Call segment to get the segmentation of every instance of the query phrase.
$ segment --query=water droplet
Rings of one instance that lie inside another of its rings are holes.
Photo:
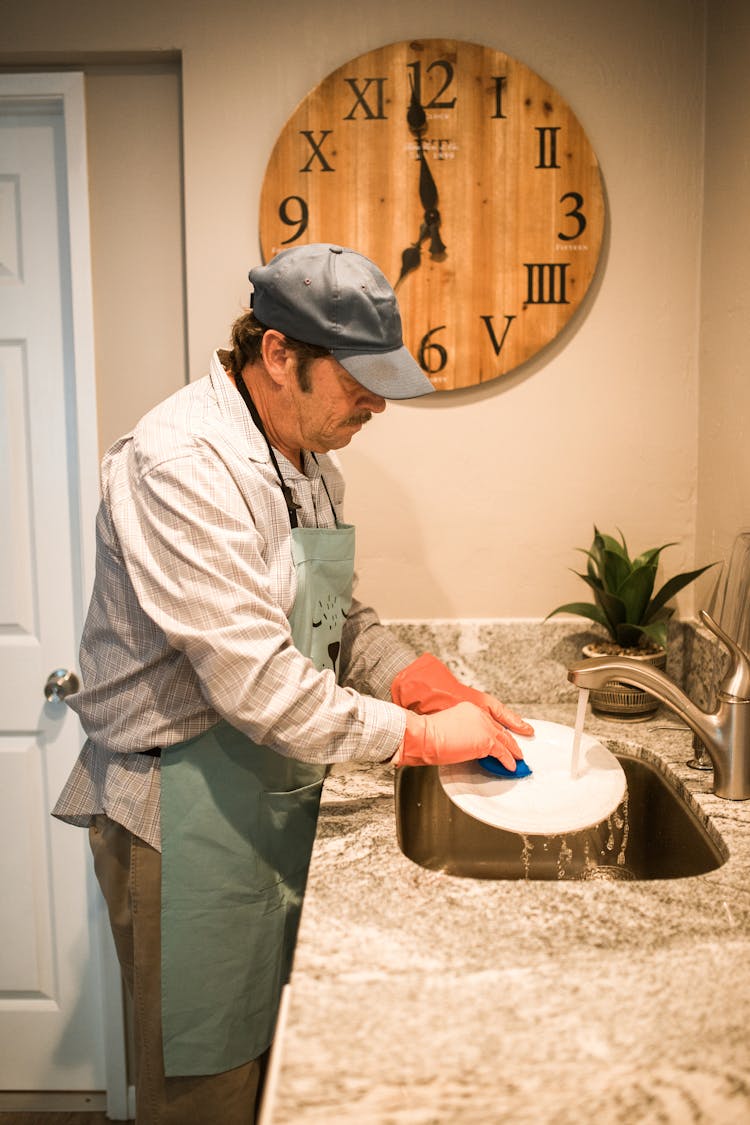
[[[629,838],[629,809],[628,794],[626,789],[625,796],[621,805],[622,810],[623,828],[623,835],[619,854],[617,860],[618,864],[625,865],[626,859],[626,850]]]
[[[566,869],[573,857],[573,852],[569,846],[565,837],[562,837],[558,856],[557,869],[558,880],[566,878]]]
[[[533,844],[526,835],[522,835],[523,846],[522,849],[521,856],[524,872],[524,878],[528,879],[530,875],[531,852],[533,851],[534,846]]]

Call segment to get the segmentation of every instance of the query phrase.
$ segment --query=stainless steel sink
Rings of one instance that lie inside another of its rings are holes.
[[[437,767],[405,767],[396,771],[395,796],[398,842],[403,853],[420,866],[458,876],[485,879],[583,880],[588,879],[631,880],[669,879],[699,875],[721,866],[729,856],[718,837],[713,835],[678,790],[659,770],[643,759],[617,753],[627,778],[627,796],[612,816],[595,827],[563,836],[522,835],[494,828],[476,820],[452,803],[440,784]]]

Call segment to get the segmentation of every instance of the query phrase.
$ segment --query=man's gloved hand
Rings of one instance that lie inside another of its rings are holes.
[[[406,710],[406,728],[403,740],[393,760],[394,765],[437,765],[461,762],[491,756],[498,758],[505,767],[514,771],[516,760],[522,756],[512,736],[483,710],[468,702],[462,702],[435,714],[422,716]]]
[[[443,663],[432,654],[425,653],[396,675],[391,685],[392,699],[396,704],[422,715],[432,714],[453,706],[458,702],[467,701],[473,703],[496,721],[517,734],[528,736],[533,735],[533,728],[514,712],[490,695],[460,683]]]

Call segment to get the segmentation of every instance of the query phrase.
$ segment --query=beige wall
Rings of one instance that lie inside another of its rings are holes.
[[[99,441],[102,453],[144,413],[186,381],[181,154],[180,62],[119,65],[87,65],[85,76],[91,216],[92,273],[94,304]]]
[[[733,126],[726,116],[725,99],[748,82],[738,61],[750,45],[742,3],[711,0],[548,0],[464,1],[385,0],[380,5],[298,0],[263,6],[255,0],[133,0],[128,4],[4,0],[0,62],[45,64],[103,53],[180,52],[182,64],[186,329],[190,375],[197,378],[247,297],[247,268],[258,261],[257,213],[263,170],[276,135],[301,96],[337,65],[381,43],[414,37],[447,36],[484,42],[515,55],[556,86],[581,119],[601,160],[610,216],[606,250],[593,299],[561,341],[520,371],[485,387],[390,407],[343,454],[349,487],[348,514],[358,525],[361,591],[387,617],[540,617],[560,601],[580,597],[584,590],[567,569],[580,563],[574,547],[588,545],[594,520],[606,529],[622,528],[635,549],[678,539],[665,557],[665,575],[715,557],[744,517],[741,475],[745,447],[735,433],[741,388],[721,386],[713,419],[707,410],[708,385],[740,367],[726,333],[737,290],[748,285],[723,273],[725,253],[739,276],[742,252],[734,243],[729,215],[745,206],[747,185],[738,169],[746,147],[732,129],[748,130],[741,115]],[[707,190],[717,196],[723,218],[708,219],[702,244],[706,13],[728,26],[709,37],[709,127],[722,154],[718,170],[707,169]],[[112,369],[98,373],[105,411],[131,425],[118,384],[125,374],[112,355]],[[719,505],[719,486],[727,472],[739,491],[729,506]],[[711,433],[722,427],[730,436],[719,459]],[[93,208],[104,207],[102,178],[93,182]],[[175,354],[174,370],[163,374],[177,386],[184,374]],[[706,298],[702,352],[700,342],[702,276]],[[743,334],[742,315],[737,315],[734,340]],[[711,71],[736,57],[727,74]],[[692,598],[684,597],[681,612],[692,611]],[[104,315],[97,296],[97,333]],[[739,46],[733,25],[742,24]]]
[[[708,45],[704,219],[703,234],[698,501],[698,549],[704,556],[727,557],[735,531],[750,529],[750,165],[748,158],[750,86],[750,9],[744,0],[726,0],[711,6]]]

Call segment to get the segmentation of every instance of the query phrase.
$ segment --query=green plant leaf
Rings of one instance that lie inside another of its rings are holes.
[[[663,648],[667,648],[667,626],[666,621],[654,623],[644,626],[637,627],[639,633],[658,645]]]
[[[655,564],[648,564],[633,569],[622,584],[618,592],[626,607],[625,621],[633,625],[641,623],[652,595],[657,569]]]
[[[600,551],[607,551],[619,556],[628,562],[630,562],[624,537],[620,531],[622,542],[618,542],[615,538],[606,534],[602,533],[595,527],[595,543]]]
[[[579,551],[587,556],[587,572],[591,578],[595,577],[599,581],[601,581],[602,568],[601,565],[601,554],[593,549],[588,549],[578,548]]]
[[[607,549],[603,553],[602,559],[603,563],[602,577],[604,586],[608,591],[614,594],[619,594],[624,583],[630,574],[631,566],[629,559],[622,554]]]
[[[645,627],[663,622],[668,622],[673,615],[675,610],[675,606],[663,606],[657,611],[653,617],[649,619],[648,623],[644,622],[641,624]]]
[[[603,585],[601,579],[594,569],[593,565],[589,561],[586,574],[575,571],[571,571],[578,577],[589,585],[594,589],[601,589]]]
[[[568,613],[587,618],[601,625],[611,634],[611,629],[604,613],[599,607],[588,603],[570,603],[560,606],[549,613],[545,619],[546,620],[557,614],[564,613]]]
[[[656,613],[682,589],[717,563],[712,563],[693,571],[680,574],[675,576],[664,584],[657,593],[649,605],[644,620],[644,624],[648,624],[654,620]]]
[[[607,591],[599,579],[586,574],[578,573],[578,577],[588,585],[593,591],[596,605],[591,605],[587,603],[574,603],[579,606],[587,606],[587,612],[583,613],[581,609],[572,610],[566,606],[568,612],[574,612],[587,617],[602,624],[612,638],[615,639],[615,631],[618,624],[625,621],[626,609],[621,599]]]
[[[650,549],[644,552],[633,561],[633,567],[647,564],[653,562],[658,566],[658,562],[661,552],[665,549],[676,544],[676,542],[670,542],[661,546]]]
[[[621,623],[617,628],[615,634],[616,643],[625,648],[634,648],[638,647],[641,641],[642,628],[639,626],[628,623]]]
[[[604,549],[604,544],[601,536],[595,526],[594,530],[595,534],[591,546],[587,552],[592,560],[597,573],[601,576],[603,572],[603,564],[602,557]]]
[[[626,621],[626,607],[622,600],[616,595],[603,589],[595,591],[595,597],[596,601],[604,613],[608,623],[608,631],[614,636],[617,627]]]
[[[603,589],[603,585],[600,578],[595,575],[591,575],[588,573],[584,574],[579,572],[574,572],[580,579],[588,585],[596,592],[597,592]]]
[[[630,563],[626,548],[611,536],[601,533],[595,525],[591,553],[596,562],[598,572],[606,589],[612,593],[616,593],[630,570]]]
[[[629,558],[629,553],[626,542],[625,537],[621,529],[617,528],[618,532],[622,546],[622,548],[626,558]]]

